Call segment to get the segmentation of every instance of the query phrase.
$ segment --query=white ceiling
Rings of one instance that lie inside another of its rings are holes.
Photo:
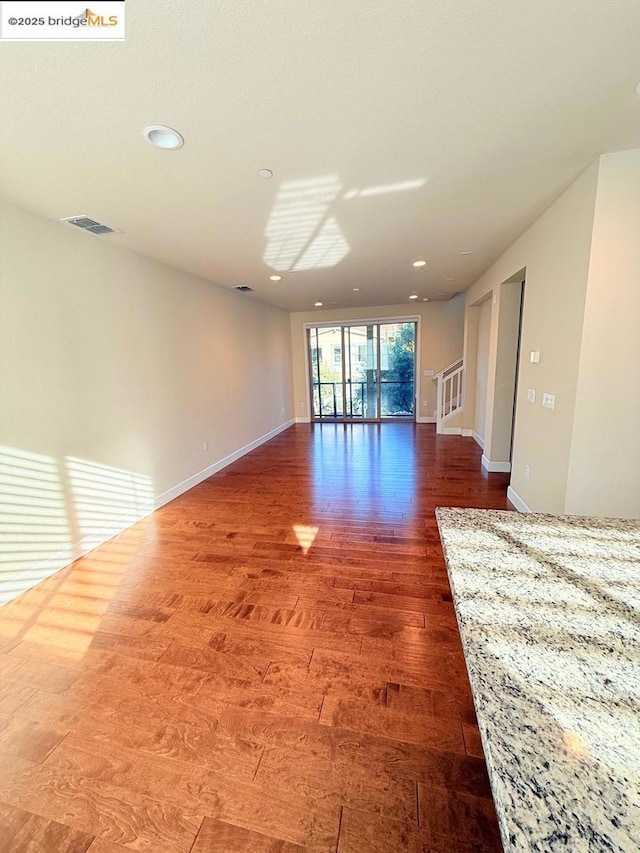
[[[54,219],[83,213],[124,231],[106,239],[222,285],[251,284],[256,298],[290,310],[307,310],[319,298],[326,307],[381,305],[407,301],[411,292],[437,300],[467,288],[598,154],[640,145],[640,99],[633,90],[640,77],[640,4],[635,0],[347,0],[179,0],[173,3],[128,0],[125,43],[3,43],[0,47],[0,196]],[[185,136],[185,147],[175,153],[152,148],[141,135],[147,124],[170,124]],[[429,261],[423,270],[412,269],[411,260],[424,255]],[[263,166],[274,170],[271,181],[255,176]],[[276,270],[284,275],[281,284],[267,280]]]

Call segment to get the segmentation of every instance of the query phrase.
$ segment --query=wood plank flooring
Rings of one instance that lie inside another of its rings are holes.
[[[296,853],[398,853],[460,853],[502,850],[434,515],[436,505],[506,508],[507,475],[482,472],[480,450],[472,439],[435,435],[432,425],[391,424],[296,425],[0,610],[0,849],[5,853],[121,853],[130,850],[158,853]]]

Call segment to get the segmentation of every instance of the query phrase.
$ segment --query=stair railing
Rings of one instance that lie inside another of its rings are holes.
[[[464,385],[464,363],[462,357],[447,366],[432,378],[437,384],[436,433],[442,433],[444,425],[455,414],[462,409]]]

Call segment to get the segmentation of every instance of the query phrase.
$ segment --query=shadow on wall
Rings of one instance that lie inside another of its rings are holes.
[[[0,446],[0,605],[8,602],[148,514],[154,509],[153,483],[149,476],[72,457],[60,461],[52,457]]]

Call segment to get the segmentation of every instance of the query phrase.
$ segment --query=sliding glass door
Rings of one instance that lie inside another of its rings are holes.
[[[313,420],[350,420],[379,421],[383,419],[415,419],[415,354],[416,322],[380,323],[312,327],[308,329],[308,339],[313,415]]]

